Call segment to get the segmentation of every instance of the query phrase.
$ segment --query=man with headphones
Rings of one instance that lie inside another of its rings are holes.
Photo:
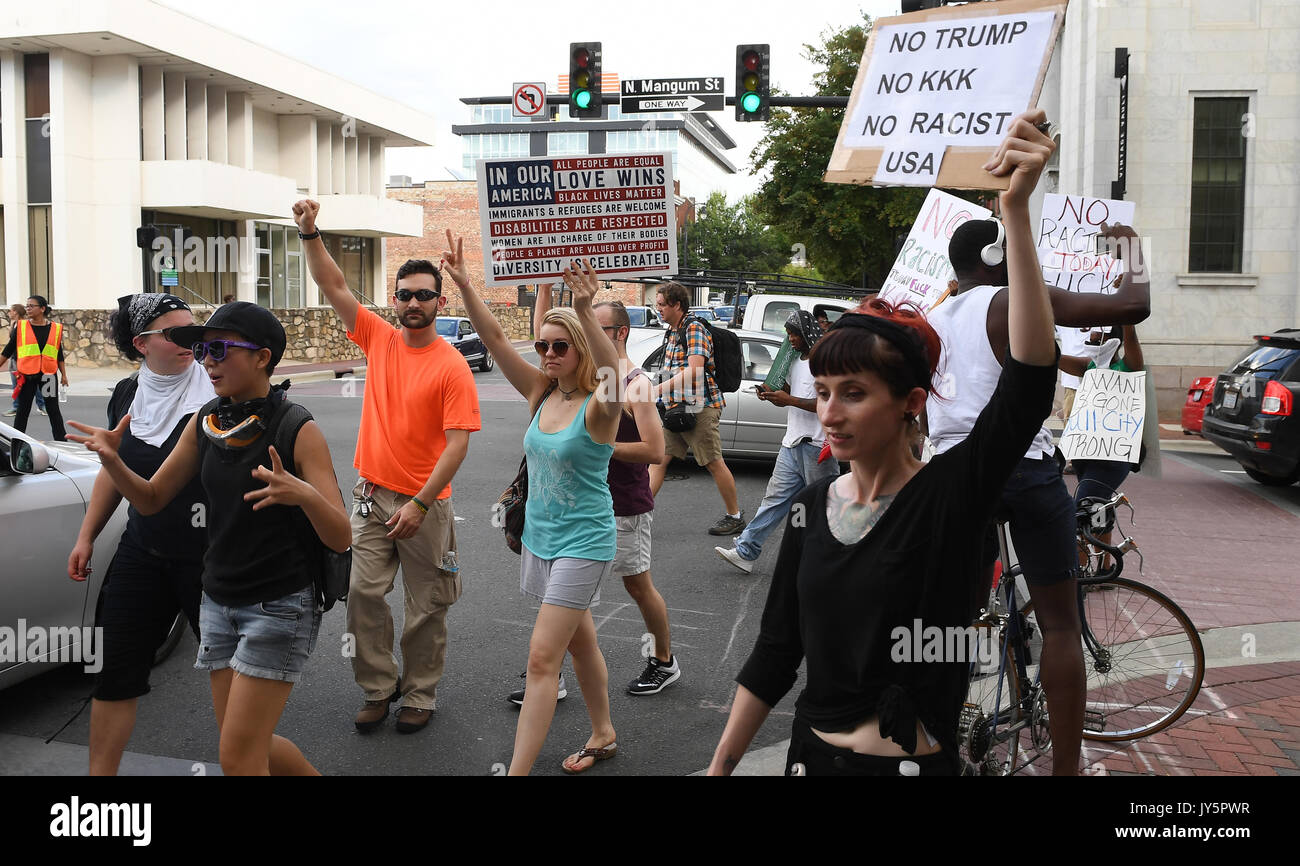
[[[1065,485],[1050,432],[1044,426],[1003,490],[1002,510],[1009,518],[1013,544],[1030,587],[1043,640],[1041,678],[1048,700],[1054,775],[1077,775],[1086,687],[1077,608],[1074,502]],[[948,255],[958,280],[952,294],[928,314],[946,349],[939,369],[937,393],[926,404],[928,435],[939,454],[965,439],[994,391],[1008,347],[1007,267],[1005,261],[1005,229],[999,220],[966,221],[953,232]],[[1144,321],[1150,313],[1149,279],[1141,261],[1135,232],[1127,226],[1102,224],[1101,236],[1127,251],[1124,279],[1115,295],[1072,293],[1049,287],[1055,322],[1063,326],[1128,325]],[[996,557],[997,545],[991,539],[989,561]],[[1016,214],[1017,221],[1027,221],[1027,214]]]

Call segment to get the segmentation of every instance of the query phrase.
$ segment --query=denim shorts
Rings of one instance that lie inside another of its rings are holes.
[[[1030,586],[1055,584],[1076,576],[1078,567],[1075,512],[1075,503],[1063,480],[1059,465],[1051,455],[1041,459],[1024,458],[1020,461],[1003,488],[1000,510],[1003,516],[1008,516],[1012,541],[1026,580]]]
[[[310,586],[275,600],[238,607],[229,607],[217,604],[204,592],[200,607],[200,644],[195,667],[202,670],[217,671],[228,667],[242,675],[278,681],[297,682],[316,643],[322,615],[316,608],[315,587]]]

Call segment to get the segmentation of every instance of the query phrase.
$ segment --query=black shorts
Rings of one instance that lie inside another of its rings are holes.
[[[1009,519],[1010,532],[1017,558],[1029,586],[1053,585],[1078,575],[1078,558],[1076,534],[1075,503],[1064,482],[1059,465],[1053,456],[1040,459],[1022,458],[1004,486],[999,513]]]
[[[92,695],[95,699],[107,701],[135,698],[150,692],[149,676],[157,649],[164,641],[179,610],[184,612],[197,638],[202,568],[202,561],[169,560],[157,557],[123,537],[110,565],[100,597],[97,625],[103,627],[101,649],[103,664],[95,679]]]

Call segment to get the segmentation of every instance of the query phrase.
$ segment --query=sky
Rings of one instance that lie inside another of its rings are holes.
[[[461,3],[384,0],[269,3],[262,0],[158,0],[166,5],[324,70],[435,117],[439,134],[432,148],[390,148],[387,152],[386,175],[409,175],[415,181],[450,179],[447,168],[461,170],[461,143],[450,127],[468,121],[468,107],[459,102],[461,96],[506,95],[514,81],[545,80],[553,90],[559,75],[567,74],[568,44],[574,41],[602,41],[604,70],[625,77],[698,77],[724,75],[728,95],[732,92],[736,44],[769,42],[773,83],[794,95],[811,95],[815,67],[802,56],[804,43],[820,44],[823,33],[861,22],[863,13],[878,17],[899,14],[899,0],[748,0],[719,3],[696,0],[656,0],[652,3],[602,4],[509,0]],[[725,190],[732,201],[756,189],[760,179],[750,174],[750,156],[766,125],[734,122],[732,107],[712,116],[738,144],[725,154],[740,171],[729,180]]]

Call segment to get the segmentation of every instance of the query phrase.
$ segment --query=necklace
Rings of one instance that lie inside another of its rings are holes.
[[[572,395],[579,389],[575,387],[573,390],[566,391],[560,387],[557,382],[556,389],[563,395],[563,400],[567,402],[573,400]]]

